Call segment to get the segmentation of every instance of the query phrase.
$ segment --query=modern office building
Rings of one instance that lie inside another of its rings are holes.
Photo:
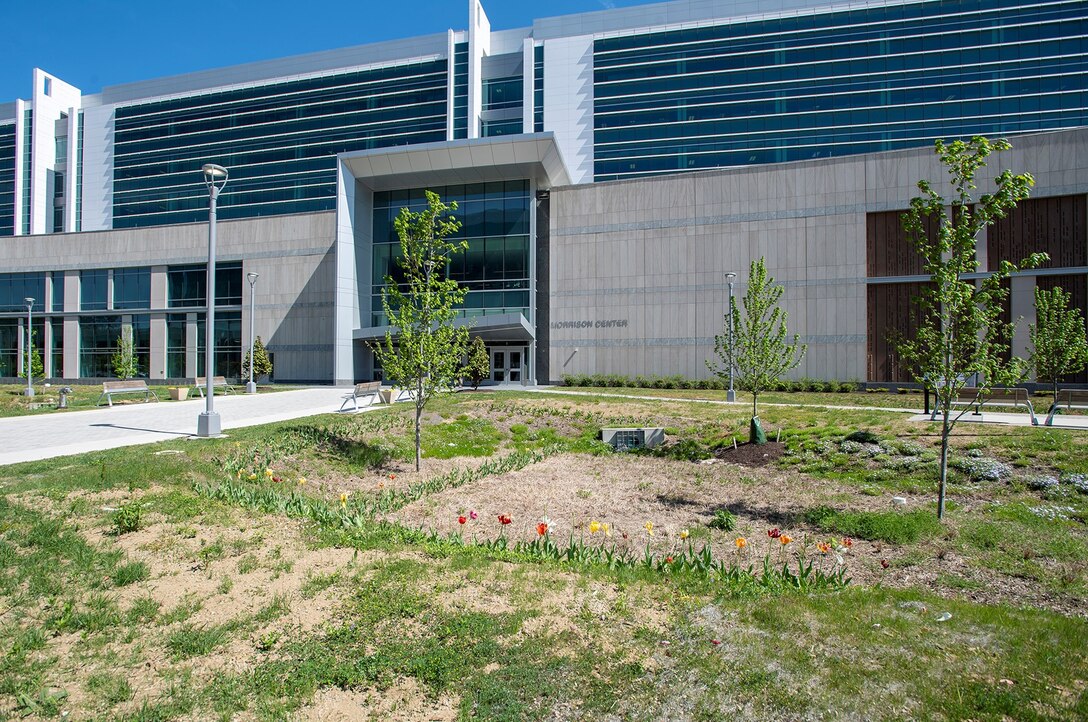
[[[200,168],[211,161],[230,169],[219,206],[215,373],[237,375],[250,324],[246,273],[257,273],[255,325],[273,357],[276,380],[347,383],[380,375],[367,343],[385,336],[380,291],[397,258],[392,219],[402,207],[419,208],[428,188],[457,203],[467,247],[448,272],[469,288],[462,320],[491,347],[494,382],[522,384],[557,380],[563,373],[679,374],[704,378],[725,303],[725,272],[739,272],[737,291],[743,294],[749,261],[764,255],[774,278],[783,283],[790,325],[810,346],[797,375],[888,382],[905,380],[887,340],[890,331],[910,326],[909,300],[925,277],[897,222],[921,178],[943,180],[931,143],[975,134],[1009,137],[1015,150],[993,158],[986,180],[1006,167],[1036,175],[1034,197],[978,241],[983,270],[1036,249],[1051,252],[1049,265],[1013,278],[1009,317],[1032,320],[1032,288],[1062,284],[1084,308],[1088,288],[1088,0],[930,0],[833,3],[822,0],[685,0],[537,20],[528,28],[493,30],[478,0],[469,1],[466,29],[123,85],[89,95],[42,70],[33,70],[31,98],[0,105],[0,377],[13,377],[24,364],[26,297],[34,298],[32,329],[50,378],[107,378],[118,337],[131,336],[144,374],[154,381],[202,376],[209,197]],[[1021,324],[1016,350],[1024,351],[1026,322]]]

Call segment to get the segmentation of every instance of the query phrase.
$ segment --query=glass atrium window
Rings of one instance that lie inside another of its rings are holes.
[[[108,271],[104,269],[80,271],[80,309],[84,311],[91,311],[106,310],[108,306]]]
[[[132,268],[115,269],[113,275],[113,308],[119,310],[150,308],[150,267],[140,267]]]

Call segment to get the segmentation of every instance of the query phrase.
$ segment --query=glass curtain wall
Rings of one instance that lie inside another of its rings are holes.
[[[477,316],[513,313],[529,316],[530,191],[528,180],[518,180],[431,188],[446,202],[457,201],[458,209],[452,214],[463,223],[456,237],[468,241],[468,250],[453,257],[447,275],[470,289],[460,315]],[[404,277],[398,265],[399,243],[394,227],[394,220],[402,208],[418,211],[426,206],[425,189],[400,190],[374,194],[374,229],[372,292],[372,325],[380,326],[387,323],[382,308],[381,292],[388,276],[401,283]]]
[[[695,169],[788,161],[929,146],[935,139],[1045,131],[1088,125],[1088,20],[1084,0],[941,0],[876,6],[599,39],[594,42],[594,174],[597,181]]]
[[[328,210],[336,207],[336,153],[446,140],[448,63],[445,57],[385,67],[190,96],[117,108],[115,121],[113,207],[114,228],[161,225],[207,220],[208,194],[199,170],[210,157],[230,170],[230,180],[219,200],[218,217],[225,219]]]

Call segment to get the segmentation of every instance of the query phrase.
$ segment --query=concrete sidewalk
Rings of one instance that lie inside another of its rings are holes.
[[[0,418],[0,439],[4,440],[0,453],[0,465],[4,465],[192,436],[196,433],[198,415],[205,409],[205,399],[198,398],[180,402],[137,403],[92,410],[18,417]],[[220,414],[225,434],[230,429],[336,412],[350,389],[330,387],[314,388],[252,395],[238,394],[215,397],[215,410]]]
[[[1032,427],[1031,420],[1028,413],[1006,413],[986,412],[979,414],[968,412],[959,419],[959,423],[977,423]],[[1088,430],[1088,415],[1055,415],[1052,426],[1045,426],[1046,411],[1041,414],[1037,413],[1038,425],[1033,428],[1046,429],[1052,428],[1057,429]],[[930,422],[930,414],[919,414],[911,417],[910,421],[925,422]]]

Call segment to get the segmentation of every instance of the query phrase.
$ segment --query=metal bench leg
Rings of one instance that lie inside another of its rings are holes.
[[[1053,403],[1049,409],[1047,417],[1045,421],[1045,426],[1053,426],[1053,420],[1058,411],[1059,407],[1057,403]]]

